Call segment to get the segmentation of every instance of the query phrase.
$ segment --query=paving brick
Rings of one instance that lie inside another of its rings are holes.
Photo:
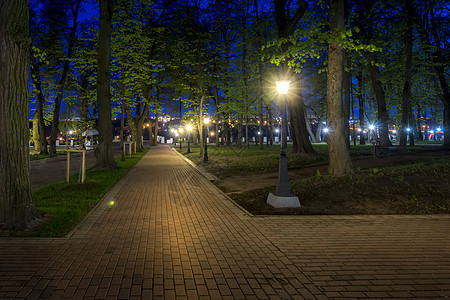
[[[450,296],[449,215],[427,216],[276,216],[252,217],[246,214],[206,179],[166,146],[154,147],[109,193],[71,236],[61,239],[0,239],[0,298],[22,298],[121,299],[203,299],[296,299],[417,297],[426,299]],[[112,199],[116,202],[111,208],[107,205]]]

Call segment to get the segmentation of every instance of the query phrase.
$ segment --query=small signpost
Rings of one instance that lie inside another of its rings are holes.
[[[81,168],[81,183],[84,183],[86,178],[86,164],[85,160],[86,156],[86,150],[84,150],[80,149],[80,150],[75,149],[71,149],[69,150],[65,150],[67,153],[67,162],[66,179],[66,183],[69,183],[70,171],[70,156],[71,152],[78,153],[82,153]],[[80,183],[80,179],[79,177],[79,181]]]
[[[124,142],[124,156],[126,153],[126,145],[128,145],[129,151],[129,158],[132,158],[132,144],[134,144],[134,153],[136,153],[136,142]]]

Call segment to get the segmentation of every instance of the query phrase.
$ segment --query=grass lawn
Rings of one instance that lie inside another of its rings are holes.
[[[87,170],[86,183],[82,184],[77,182],[78,174],[72,175],[68,184],[63,180],[49,184],[33,192],[34,201],[37,209],[44,219],[45,223],[29,231],[14,231],[6,233],[12,236],[51,237],[63,237],[72,230],[112,187],[117,182],[125,175],[128,171],[148,150],[147,148],[145,152],[134,154],[131,159],[127,159],[123,162],[120,161],[120,156],[116,157],[116,161],[120,168],[116,170]]]
[[[49,156],[48,155],[34,154],[30,154],[30,159],[31,161],[35,160],[46,159],[44,158],[49,158]],[[55,156],[66,155],[66,152],[64,151],[58,151],[53,155]]]
[[[209,161],[205,163],[199,156],[200,149],[198,145],[190,145],[191,153],[186,155],[187,145],[183,144],[181,152],[177,145],[175,148],[196,164],[203,167],[211,173],[221,179],[231,176],[260,173],[277,172],[280,152],[280,145],[275,145],[267,147],[265,144],[262,152],[257,145],[251,145],[249,149],[232,146],[224,146],[216,147],[212,145],[208,145],[208,153]],[[328,163],[328,144],[312,144],[317,153],[316,155],[292,154],[292,144],[288,144],[287,151],[289,169],[293,169]],[[350,150],[350,154],[352,158],[372,156],[370,143],[365,145],[351,145]],[[441,145],[418,145],[418,146],[406,148],[408,153],[416,153],[441,149]],[[386,151],[381,154],[388,154]]]
[[[291,182],[291,187],[294,195],[298,196],[302,207],[295,209],[276,209],[266,204],[268,193],[275,191],[275,186],[262,188],[242,193],[232,194],[231,196],[234,200],[253,214],[329,214],[334,215],[357,214],[431,214],[450,213],[450,158],[446,157],[431,160],[381,168],[376,168],[360,171],[353,176],[339,177],[317,175],[312,177]]]
[[[208,146],[209,161],[205,163],[199,156],[199,150],[198,146],[191,147],[192,154],[184,154],[194,162],[219,178],[218,185],[227,193],[227,186],[224,182],[236,182],[230,179],[251,176],[255,186],[236,188],[233,193],[229,194],[234,200],[253,214],[415,214],[450,213],[450,158],[446,157],[419,162],[396,164],[388,167],[360,170],[353,176],[347,177],[335,177],[321,174],[317,172],[315,176],[291,182],[291,187],[294,194],[299,197],[302,207],[298,209],[275,209],[266,204],[268,193],[275,191],[275,186],[269,186],[263,181],[266,174],[278,172],[279,145],[268,146],[261,152],[257,146],[253,145],[249,149],[223,146],[217,148],[213,146]],[[327,144],[314,144],[317,155],[292,154],[292,145],[288,145],[289,170],[299,169],[310,166],[323,165],[328,163]],[[413,154],[443,150],[443,146],[432,143],[422,143],[413,147],[408,147],[406,153]],[[351,146],[350,151],[351,158],[372,157],[371,144]],[[396,155],[384,149],[381,154],[388,157],[394,163]],[[180,153],[186,153],[186,146]]]

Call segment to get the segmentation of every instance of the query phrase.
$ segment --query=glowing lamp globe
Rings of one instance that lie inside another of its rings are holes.
[[[283,95],[287,94],[289,89],[290,81],[287,81],[283,80],[281,81],[277,81],[276,83],[277,89],[279,94]]]

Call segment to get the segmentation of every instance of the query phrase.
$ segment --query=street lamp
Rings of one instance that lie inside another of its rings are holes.
[[[278,92],[285,99],[281,103],[282,124],[281,135],[281,147],[279,163],[279,167],[278,180],[276,189],[275,193],[269,193],[267,200],[268,204],[274,207],[300,207],[300,203],[298,197],[293,196],[290,187],[288,176],[288,161],[286,153],[287,141],[287,121],[286,106],[287,98],[286,94],[288,93],[290,81],[277,81],[276,84]]]
[[[187,153],[191,153],[190,150],[190,133],[192,129],[192,125],[190,124],[189,123],[186,127],[186,129],[188,133],[188,146]]]
[[[207,116],[205,119],[204,117],[204,122],[207,126],[206,125],[206,130],[204,135],[205,137],[204,156],[203,160],[204,162],[208,162],[207,146],[208,142],[208,135],[209,127],[208,125],[210,120]]]
[[[182,141],[183,137],[182,139],[183,128],[180,127],[178,130],[178,131],[180,135],[180,144],[179,148],[182,149]]]

